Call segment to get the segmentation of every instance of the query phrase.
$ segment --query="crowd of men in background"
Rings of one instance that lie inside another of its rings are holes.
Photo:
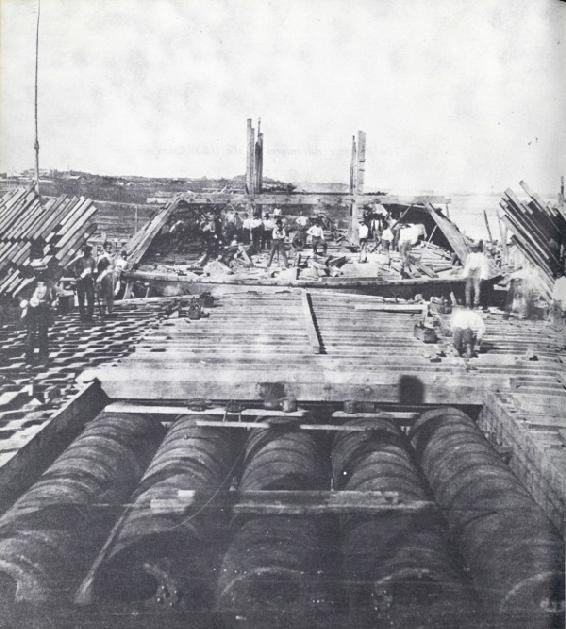
[[[267,266],[268,271],[274,260],[286,269],[289,263],[287,243],[295,254],[310,246],[313,261],[327,254],[327,233],[337,240],[346,238],[337,234],[336,225],[324,215],[284,217],[279,209],[259,216],[254,212],[239,212],[229,208],[219,213],[179,218],[167,225],[160,235],[161,244],[169,248],[182,247],[190,239],[199,241],[202,254],[199,262],[202,266],[209,260],[218,260],[231,265],[237,262],[253,267],[252,255],[264,252],[269,254]],[[34,348],[38,346],[40,362],[47,362],[49,354],[48,331],[51,313],[62,294],[74,301],[76,294],[81,322],[93,321],[97,303],[100,317],[113,317],[114,298],[123,294],[122,272],[127,264],[126,249],[105,241],[94,254],[92,246],[85,244],[80,254],[63,270],[73,289],[64,291],[61,284],[53,281],[45,270],[37,269],[31,298],[21,300],[22,318],[26,324],[25,360],[29,365],[34,363]],[[401,276],[412,263],[411,251],[422,241],[429,241],[423,224],[394,219],[382,205],[374,204],[361,209],[357,228],[358,246],[358,263],[366,263],[370,252],[378,252],[382,264],[389,266],[391,250],[399,251]],[[460,354],[472,355],[481,342],[483,327],[480,314],[471,312],[480,308],[483,283],[490,275],[490,263],[481,241],[472,244],[460,275],[466,279],[464,310],[455,311],[453,324],[454,344]],[[564,321],[566,310],[566,279],[564,275],[557,280],[552,298],[554,320]]]
[[[287,266],[288,261],[284,242],[289,242],[293,251],[300,251],[310,244],[314,255],[327,255],[326,233],[330,232],[332,238],[338,237],[335,223],[322,213],[307,216],[285,217],[278,208],[274,209],[273,214],[265,213],[260,215],[252,208],[241,213],[230,207],[218,213],[210,213],[200,217],[196,215],[179,218],[169,224],[163,231],[157,244],[160,249],[181,250],[187,241],[199,239],[202,255],[199,262],[202,266],[207,260],[222,258],[225,263],[237,258],[251,265],[251,256],[265,251],[270,252],[269,267],[275,255],[283,260],[283,266]],[[367,262],[367,252],[379,251],[385,255],[388,265],[390,250],[400,250],[402,272],[410,263],[410,250],[427,235],[424,226],[394,219],[382,204],[371,204],[362,209],[358,224],[359,247],[359,263]]]

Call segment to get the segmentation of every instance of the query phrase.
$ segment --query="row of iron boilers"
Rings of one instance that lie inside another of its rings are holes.
[[[352,419],[347,425],[372,429],[315,435],[288,425],[244,431],[196,426],[197,415],[180,416],[167,431],[155,417],[101,413],[0,519],[0,579],[7,604],[72,604],[77,592],[87,588],[96,604],[144,604],[181,614],[202,610],[216,614],[225,626],[260,626],[264,617],[277,626],[328,625],[344,618],[344,626],[433,627],[480,626],[517,627],[562,627],[564,601],[564,555],[561,537],[468,416],[455,409],[440,409],[422,414],[407,437],[390,419]],[[397,492],[404,503],[434,499],[438,509],[315,517],[254,514],[234,517],[230,509],[212,504],[189,507],[185,512],[152,510],[152,499],[176,495],[179,489],[209,492],[267,490],[332,490]]]

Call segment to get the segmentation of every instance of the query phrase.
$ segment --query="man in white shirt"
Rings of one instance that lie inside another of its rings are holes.
[[[367,246],[369,230],[367,225],[363,218],[360,218],[359,221],[358,228],[359,244],[360,248],[359,255],[359,263],[367,263]]]
[[[458,352],[460,356],[465,354],[469,359],[479,351],[482,339],[485,332],[485,325],[480,313],[472,310],[459,307],[453,310],[451,321],[451,327],[454,347]]]
[[[301,214],[296,218],[296,222],[299,227],[304,229],[307,225],[308,221],[308,217],[304,216],[301,211]]]
[[[463,269],[463,275],[466,279],[466,286],[465,290],[467,307],[476,307],[480,306],[481,289],[483,281],[487,280],[489,276],[489,264],[487,258],[483,252],[483,248],[481,243],[472,243],[470,251],[467,256]]]
[[[323,250],[323,255],[325,255],[327,250],[327,245],[325,241],[324,233],[322,227],[320,223],[320,219],[316,218],[314,224],[308,229],[307,233],[311,238],[313,252],[315,256],[318,254],[318,247],[321,246]]]
[[[410,263],[409,256],[411,250],[417,243],[419,238],[422,234],[422,227],[418,225],[407,224],[407,225],[401,228],[399,234],[399,243],[400,263],[402,271]]]

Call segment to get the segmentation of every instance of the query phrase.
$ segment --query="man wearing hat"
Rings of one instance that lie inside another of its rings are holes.
[[[35,271],[35,282],[32,295],[28,300],[24,299],[19,303],[22,310],[22,317],[26,325],[25,354],[25,361],[27,365],[34,365],[34,352],[36,345],[39,350],[39,362],[47,366],[49,359],[49,344],[48,333],[51,315],[51,307],[56,304],[57,296],[54,288],[48,281],[46,269],[37,267]]]
[[[279,253],[281,253],[283,259],[283,263],[285,268],[288,266],[288,262],[285,249],[285,242],[286,234],[282,219],[278,218],[276,221],[272,234],[272,246],[270,256],[267,267],[269,269],[273,260],[274,255],[277,251],[277,258],[279,263]]]
[[[82,251],[82,256],[74,260],[70,265],[76,279],[76,286],[80,317],[82,321],[92,321],[94,311],[95,297],[94,272],[95,274],[96,263],[92,254],[92,246],[84,244]],[[86,311],[85,308],[85,300],[86,302]]]

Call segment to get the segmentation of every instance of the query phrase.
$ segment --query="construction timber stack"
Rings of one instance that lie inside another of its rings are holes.
[[[77,255],[85,241],[96,231],[95,215],[97,210],[90,199],[62,196],[58,198],[43,199],[32,189],[16,189],[5,194],[0,200],[0,296],[17,296],[24,286],[34,279],[25,274],[25,268],[33,263],[42,266],[54,264],[64,267]]]
[[[504,213],[504,220],[517,241],[520,250],[538,271],[549,294],[554,280],[564,267],[564,259],[566,244],[566,217],[559,209],[548,204],[537,194],[531,191],[525,182],[519,183],[529,197],[529,201],[521,201],[511,189],[507,189],[500,203]]]

